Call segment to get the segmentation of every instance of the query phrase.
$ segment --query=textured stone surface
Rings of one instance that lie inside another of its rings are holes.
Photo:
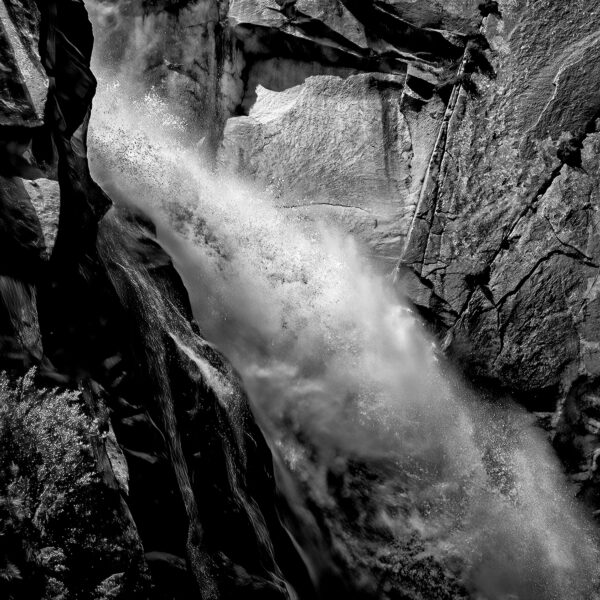
[[[58,230],[59,213],[60,205],[60,196],[59,185],[57,181],[42,178],[33,180],[22,180],[26,191],[35,210],[42,229],[47,257],[51,255]]]
[[[477,31],[481,14],[479,10],[480,0],[430,0],[426,2],[418,0],[384,0],[382,4],[387,5],[398,13],[404,19],[420,27],[438,28],[466,33],[473,33]]]
[[[15,177],[7,178],[0,176],[0,272],[4,274],[17,275],[21,278],[30,280],[34,279],[40,267],[45,251],[44,237],[40,223],[25,186],[24,180]]]
[[[235,36],[241,40],[246,69],[242,110],[251,110],[248,117],[232,117],[225,127],[220,162],[242,176],[251,177],[286,199],[285,203],[313,217],[333,221],[365,243],[375,257],[390,266],[400,258],[445,108],[443,99],[433,93],[434,87],[453,77],[460,65],[468,38],[478,27],[482,17],[475,2],[428,3],[390,2],[372,4],[347,1],[306,0],[294,3],[276,3],[269,0],[237,0],[231,4],[230,13]],[[359,71],[372,71],[371,75],[351,75]],[[285,44],[296,50],[290,54]]]
[[[274,0],[232,0],[228,15],[237,22],[281,28],[293,35],[315,36],[321,43],[345,45],[348,50],[358,51],[353,45],[363,48],[377,49],[385,40],[373,33],[381,24],[371,17],[377,15],[382,23],[389,19],[389,34],[404,33],[403,27],[411,27],[414,36],[406,36],[404,42],[408,47],[419,39],[418,29],[431,30],[420,35],[430,35],[443,46],[442,42],[433,30],[447,30],[462,34],[474,33],[477,29],[480,17],[477,0],[463,0],[447,2],[418,2],[391,0],[376,3],[353,0],[299,0],[295,2],[286,2]],[[425,51],[429,53],[436,53],[435,44],[430,43]],[[312,18],[311,28],[303,29]]]
[[[47,77],[41,65],[37,49],[39,13],[33,0],[11,0],[5,3],[0,3],[0,126],[38,126],[42,124],[47,88]]]
[[[595,132],[599,106],[594,90],[599,82],[597,24],[600,2],[561,4],[541,1],[533,2],[500,2],[503,18],[488,17],[484,32],[491,45],[491,58],[497,78],[475,77],[478,93],[474,98],[462,91],[450,121],[448,139],[440,148],[439,174],[421,197],[403,260],[399,278],[415,303],[436,320],[447,349],[471,375],[512,390],[531,408],[554,412],[557,400],[568,396],[567,406],[559,403],[556,419],[560,424],[559,444],[565,453],[574,452],[574,469],[590,468],[597,443],[589,440],[598,432],[587,430],[586,444],[568,440],[569,421],[580,429],[582,416],[575,410],[581,389],[598,377],[599,312],[597,283],[600,243],[598,234],[599,140]]]
[[[338,77],[311,77],[304,84],[279,93],[260,89],[257,102],[247,117],[232,118],[227,122],[220,159],[224,167],[245,176],[251,176],[280,197],[283,205],[319,219],[325,219],[354,233],[365,242],[377,257],[389,261],[389,267],[399,258],[414,209],[420,185],[427,162],[424,158],[435,139],[435,124],[443,110],[441,103],[432,102],[420,115],[405,106],[406,117],[402,112],[403,81],[393,76],[357,75],[344,80]]]
[[[269,0],[237,0],[231,4],[229,12],[234,39],[242,51],[244,70],[239,72],[244,84],[244,93],[240,105],[244,112],[255,102],[255,91],[258,85],[277,91],[301,84],[307,76],[323,74],[346,75],[359,72],[381,72],[406,77],[407,87],[417,90],[426,82],[436,83],[446,69],[455,67],[462,54],[467,39],[462,31],[447,32],[428,27],[430,20],[417,10],[421,18],[415,23],[405,19],[401,11],[390,3],[364,3],[353,0],[336,1],[306,0],[299,2],[277,2]],[[441,27],[447,12],[434,10],[438,17],[436,23]],[[478,23],[477,17],[467,10],[466,19],[471,18],[473,27]]]

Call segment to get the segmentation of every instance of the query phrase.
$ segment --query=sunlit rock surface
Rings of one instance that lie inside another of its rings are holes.
[[[41,65],[37,47],[39,20],[38,8],[33,0],[11,0],[0,4],[0,58],[2,66],[0,70],[0,126],[23,126],[32,127],[42,125],[48,78]]]
[[[60,194],[58,182],[53,180],[40,178],[32,180],[23,180],[23,184],[33,206],[37,214],[41,227],[47,256],[50,256],[55,243],[58,227],[60,204]]]
[[[421,3],[370,3],[309,1],[275,3],[268,0],[237,0],[231,4],[229,13],[236,37],[242,39],[248,74],[242,110],[250,110],[248,117],[229,118],[224,132],[221,162],[242,176],[248,176],[272,188],[275,194],[287,198],[285,203],[315,217],[337,222],[357,236],[375,258],[391,267],[400,257],[445,108],[434,88],[453,75],[459,67],[469,35],[475,33],[482,16],[473,2],[426,6]],[[288,52],[287,47],[303,48],[303,52]],[[371,75],[353,76],[357,71],[370,71]],[[256,85],[261,91],[256,99]]]
[[[356,234],[377,258],[387,260],[389,268],[399,258],[414,211],[420,186],[427,164],[427,154],[437,134],[433,125],[443,112],[442,102],[431,102],[421,114],[409,108],[402,112],[403,82],[396,77],[372,74],[352,76],[346,79],[338,77],[311,77],[303,84],[279,93],[260,88],[257,102],[249,115],[228,119],[220,159],[224,167],[244,176],[250,176],[281,198],[281,205],[300,210],[309,217],[326,220]]]

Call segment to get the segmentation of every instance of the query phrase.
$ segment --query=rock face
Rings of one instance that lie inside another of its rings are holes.
[[[489,54],[497,78],[475,77],[478,93],[474,98],[462,91],[449,122],[449,133],[438,155],[432,178],[426,180],[398,272],[413,301],[436,320],[445,337],[445,346],[471,375],[514,391],[529,408],[556,413],[557,442],[573,469],[591,476],[597,443],[592,396],[597,374],[598,319],[596,281],[598,271],[597,166],[598,139],[595,131],[599,99],[588,91],[587,81],[596,81],[597,44],[593,16],[600,8],[597,2],[580,6],[500,2],[502,20],[493,15],[486,19],[484,33],[492,48]]]
[[[46,74],[41,64],[37,49],[37,42],[39,38],[37,10],[33,3],[23,3],[17,0],[13,0],[0,5],[0,18],[2,18],[2,29],[0,29],[0,55],[3,67],[0,77],[0,126],[32,127],[42,125],[48,82]]]
[[[229,19],[237,36],[245,40],[243,48],[248,76],[241,110],[253,103],[248,115],[228,119],[219,160],[235,172],[256,179],[292,201],[286,203],[312,217],[339,223],[363,241],[378,261],[391,270],[402,253],[423,182],[446,109],[446,93],[461,70],[467,46],[476,38],[481,16],[477,3],[419,3],[297,2],[274,8],[271,2],[244,1],[232,2]],[[275,42],[279,37],[306,50],[288,55],[282,45]],[[261,54],[246,40],[260,35],[270,41],[261,41]],[[441,95],[433,93],[435,88],[443,88]],[[253,91],[258,84],[258,98]]]
[[[154,241],[153,225],[134,215],[109,209],[110,201],[90,177],[86,152],[86,132],[96,81],[89,67],[93,40],[91,28],[83,2],[13,0],[1,5],[1,49],[11,72],[2,81],[3,121],[0,132],[3,157],[0,187],[0,368],[10,376],[0,376],[0,596],[15,599],[58,598],[290,598],[296,591],[309,598],[315,594],[306,566],[279,518],[271,454],[251,413],[239,380],[225,359],[202,339],[192,318],[186,291],[170,260]]]
[[[401,251],[417,199],[419,181],[424,175],[418,171],[419,157],[432,141],[426,128],[413,146],[409,118],[401,112],[402,88],[394,77],[372,74],[351,76],[347,79],[331,76],[309,78],[305,84],[277,93],[259,87],[258,100],[248,116],[230,119],[226,125],[220,159],[225,168],[254,177],[280,197],[283,205],[334,224],[339,223],[363,239],[379,258],[388,259],[391,268]]]
[[[75,214],[84,215],[98,193],[85,177],[85,155],[72,147],[76,129],[84,137],[83,119],[90,106],[85,91],[93,80],[86,58],[85,30],[90,25],[81,4],[61,5],[15,0],[0,5],[3,63],[11,68],[7,86],[3,80],[3,118],[0,130],[0,220],[2,259],[0,266],[0,366],[14,378],[33,365],[38,366],[37,377],[29,374],[15,387],[3,373],[0,385],[2,438],[0,488],[2,511],[2,544],[0,596],[14,598],[92,597],[105,579],[120,572],[120,581],[112,590],[133,598],[144,597],[150,588],[141,542],[127,505],[120,495],[102,435],[107,425],[107,410],[103,399],[88,378],[81,378],[82,392],[68,391],[65,384],[76,385],[52,363],[49,339],[60,334],[52,317],[54,301],[60,296],[61,281],[73,276],[72,264],[54,260],[53,248],[59,221],[66,222]],[[57,24],[68,11],[71,25],[83,41],[62,25],[62,41],[55,41]],[[62,58],[51,85],[45,67],[58,54]],[[88,187],[84,205],[72,206],[75,188]],[[70,253],[77,266],[82,268],[81,253],[71,245]],[[79,241],[94,228],[80,220]],[[65,70],[82,83],[80,88],[64,78]],[[67,228],[62,239],[74,241]],[[70,113],[64,118],[58,118],[62,108]],[[48,389],[60,382],[62,391]],[[59,220],[59,187],[62,206]],[[61,54],[67,44],[69,57]]]

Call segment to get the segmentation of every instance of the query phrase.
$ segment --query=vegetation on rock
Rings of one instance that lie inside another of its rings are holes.
[[[34,369],[15,382],[9,379],[6,374],[0,374],[0,597],[9,599],[52,598],[91,598],[95,587],[110,574],[110,564],[123,553],[123,549],[110,540],[111,519],[101,513],[111,511],[103,483],[98,474],[90,440],[99,435],[96,423],[81,410],[79,392],[72,390],[46,389],[36,386]],[[82,579],[81,565],[87,565]]]

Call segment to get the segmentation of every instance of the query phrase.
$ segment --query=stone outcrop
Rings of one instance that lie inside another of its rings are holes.
[[[379,258],[388,260],[391,269],[400,252],[413,215],[422,172],[418,173],[419,154],[426,152],[436,131],[425,127],[414,146],[409,119],[418,116],[413,112],[407,117],[401,111],[402,87],[394,77],[372,74],[351,76],[347,79],[331,76],[309,78],[305,84],[277,93],[260,88],[257,102],[246,117],[237,117],[228,121],[219,158],[225,168],[252,176],[279,197],[281,205],[315,218],[328,220],[334,225],[341,224],[362,239]]]
[[[230,18],[235,33],[271,31],[269,50],[260,55],[253,46],[244,47],[244,58],[251,63],[242,108],[250,106],[249,115],[228,119],[219,159],[227,168],[256,180],[286,199],[284,204],[315,218],[338,223],[361,239],[385,268],[391,269],[401,254],[445,109],[445,102],[433,90],[448,83],[460,69],[469,40],[476,37],[481,15],[475,2],[418,5],[407,3],[297,2],[277,8],[267,1],[248,0],[231,3]],[[311,48],[311,54],[294,52],[292,57],[274,43],[277,35]],[[341,54],[335,61],[329,59],[334,51]]]
[[[73,276],[73,262],[55,260],[54,248],[59,221],[73,224],[73,215],[101,215],[107,204],[93,205],[99,193],[85,177],[86,160],[80,145],[74,148],[75,131],[85,138],[85,117],[92,97],[85,93],[95,82],[89,70],[89,23],[82,4],[36,3],[26,0],[13,0],[0,4],[2,62],[11,72],[2,71],[3,118],[0,127],[0,220],[2,255],[0,266],[0,366],[14,377],[35,364],[38,378],[28,375],[12,392],[3,375],[2,390],[2,462],[0,488],[3,510],[3,545],[1,595],[13,598],[92,596],[103,581],[120,574],[111,586],[113,596],[144,597],[150,589],[143,549],[130,512],[118,489],[102,434],[107,422],[107,408],[88,378],[79,380],[84,388],[80,393],[64,391],[77,383],[54,366],[49,340],[61,336],[52,318],[53,304],[61,295],[61,282]],[[78,271],[83,265],[82,255],[94,243],[94,218],[81,219],[76,233],[60,232]],[[58,54],[60,63],[48,78],[49,65]],[[83,253],[71,243],[87,240]],[[81,204],[72,205],[77,187]],[[61,40],[56,40],[56,26],[62,28]],[[47,390],[58,383],[62,384],[62,391]],[[69,12],[69,28],[63,25]],[[67,453],[79,453],[68,461]]]
[[[278,55],[259,58],[253,46],[243,54],[252,64],[242,107],[252,104],[248,117],[234,117],[227,122],[220,158],[230,169],[286,192],[306,213],[341,221],[371,248],[375,256],[391,267],[399,258],[445,112],[447,91],[462,69],[467,46],[477,38],[482,15],[476,2],[444,3],[444,7],[431,3],[414,3],[298,2],[278,8],[268,1],[249,0],[231,3],[230,18],[234,31],[261,31],[266,28],[315,48],[311,57],[295,53],[293,60],[272,42],[270,50]],[[326,56],[334,50],[345,53],[346,61],[331,62]],[[257,84],[271,92],[252,93]],[[361,57],[362,62],[352,62],[349,57]],[[441,95],[434,93],[435,88],[444,88]],[[338,78],[322,79],[324,73]],[[261,78],[263,69],[270,75]],[[370,75],[353,75],[365,71]]]

